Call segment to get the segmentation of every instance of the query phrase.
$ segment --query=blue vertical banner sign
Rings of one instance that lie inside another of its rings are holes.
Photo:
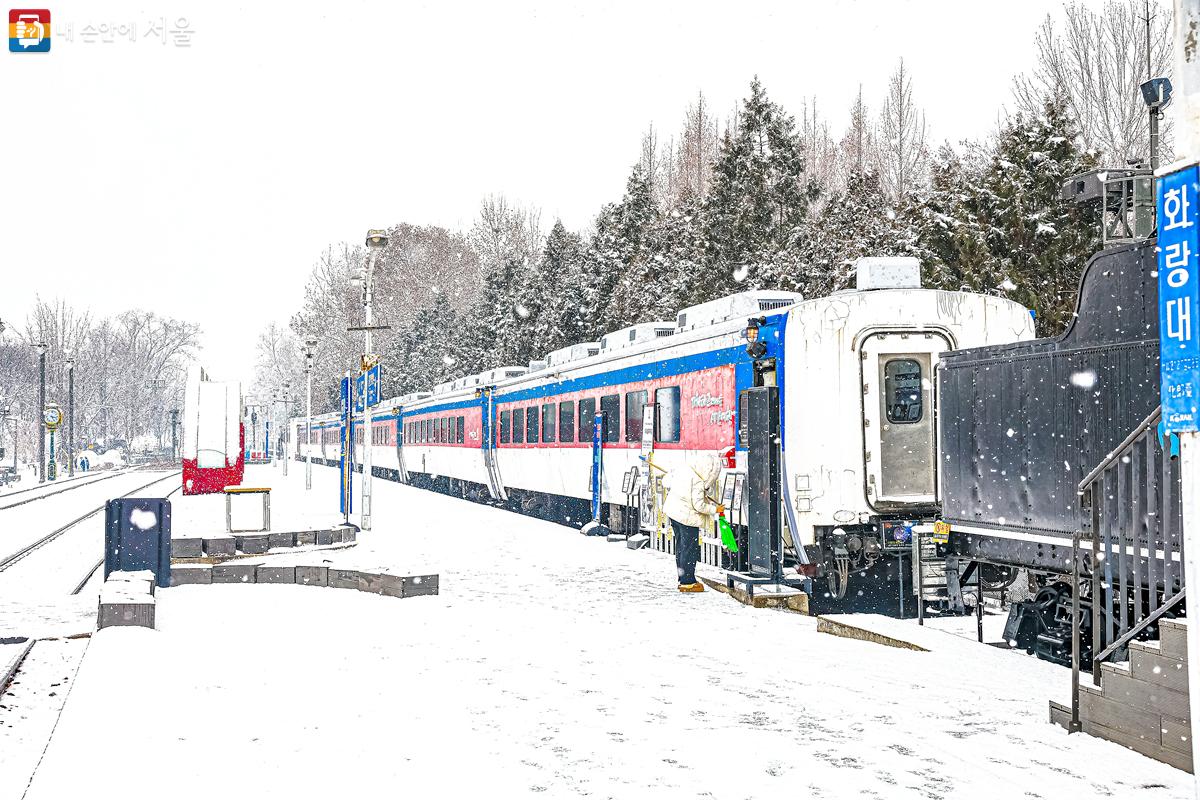
[[[342,418],[340,443],[341,447],[339,463],[340,487],[339,509],[340,513],[347,515],[351,513],[352,485],[352,469],[350,445],[351,441],[351,384],[349,376],[342,378],[341,386]]]
[[[376,364],[367,371],[366,376],[366,387],[365,394],[367,407],[373,407],[379,404],[380,400],[380,384],[381,378],[380,365]]]
[[[1194,165],[1157,179],[1158,268],[1161,400],[1163,425],[1168,432],[1197,431],[1200,420],[1200,341],[1195,324],[1200,298],[1200,169]]]
[[[364,373],[357,376],[355,383],[354,405],[353,410],[358,413],[364,413],[364,406],[366,375]]]
[[[593,428],[591,478],[592,500],[592,516],[594,521],[599,522],[602,496],[602,456],[603,412],[595,414]]]

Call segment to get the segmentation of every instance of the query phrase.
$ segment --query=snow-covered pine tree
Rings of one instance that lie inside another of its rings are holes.
[[[1080,149],[1074,122],[1057,103],[1047,102],[1037,118],[1018,114],[1001,130],[992,159],[977,182],[962,185],[968,197],[955,215],[958,229],[952,238],[954,251],[947,260],[954,276],[961,280],[961,288],[999,293],[1036,310],[1040,335],[1061,333],[1073,314],[1079,277],[1088,259],[1101,246],[1098,211],[1061,201],[1061,184],[1069,177],[1096,167],[1095,156]]]
[[[569,231],[558,219],[546,239],[539,263],[539,277],[541,284],[538,290],[541,301],[534,320],[534,345],[535,359],[553,350],[584,340],[587,320],[582,304],[584,294],[583,279],[583,261],[584,243],[579,235]]]
[[[751,95],[744,100],[735,126],[725,133],[713,171],[712,182],[705,206],[707,234],[706,270],[698,276],[697,294],[705,300],[725,294],[733,285],[733,276],[744,275],[741,288],[755,288],[777,279],[770,266],[776,264],[796,228],[805,217],[811,196],[805,178],[805,155],[803,143],[796,130],[794,119],[770,99],[757,77],[751,83]]]

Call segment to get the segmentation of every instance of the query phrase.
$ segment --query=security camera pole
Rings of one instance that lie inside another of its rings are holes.
[[[385,231],[373,229],[368,231],[366,241],[368,256],[363,283],[364,330],[365,334],[365,351],[361,366],[364,373],[378,362],[373,352],[373,332],[376,328],[373,324],[373,282],[375,265],[379,254],[386,245],[388,238]],[[367,402],[366,379],[364,379],[363,416],[363,477],[361,495],[360,527],[364,531],[371,530],[373,468],[372,463],[372,436],[373,410],[371,404]]]

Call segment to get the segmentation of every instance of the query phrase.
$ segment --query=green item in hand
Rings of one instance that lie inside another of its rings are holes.
[[[740,552],[731,526],[724,516],[718,516],[718,524],[721,540],[724,547],[731,552],[735,553]]]

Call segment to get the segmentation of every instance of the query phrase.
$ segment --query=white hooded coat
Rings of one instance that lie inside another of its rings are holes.
[[[671,519],[683,525],[695,527],[705,530],[711,529],[715,522],[718,492],[717,482],[721,467],[718,457],[711,453],[700,453],[690,457],[684,467],[671,471],[666,477],[667,495],[663,511]]]

